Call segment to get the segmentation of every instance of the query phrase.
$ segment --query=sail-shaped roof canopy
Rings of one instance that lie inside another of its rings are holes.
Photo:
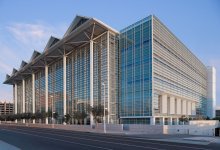
[[[34,51],[32,54],[30,61],[32,61],[36,58],[41,55],[41,53],[35,50]]]
[[[27,64],[21,69],[12,75],[6,80],[5,80],[4,84],[13,84],[19,82],[24,78],[28,76],[30,77],[33,72],[37,72],[37,71],[45,69],[45,64],[50,64],[54,62],[58,59],[62,59],[63,55],[67,55],[73,51],[73,50],[77,50],[79,46],[87,44],[92,40],[96,39],[107,32],[108,31],[113,34],[118,35],[119,33],[118,31],[114,29],[97,19],[88,17],[76,16],[75,18],[64,35],[62,39],[59,40],[59,39],[51,36],[45,47],[44,51],[40,54],[36,52],[34,52],[29,63]]]
[[[51,36],[48,41],[44,50],[45,51],[46,51],[52,46],[59,41],[61,40],[55,37]]]
[[[68,36],[72,31],[76,29],[91,18],[83,16],[81,16],[77,15],[74,19],[69,27],[64,35],[64,37]]]
[[[6,79],[5,80],[9,79],[10,77],[10,75],[6,74]]]
[[[20,66],[20,70],[21,69],[26,65],[27,65],[27,61],[26,63],[23,59]]]
[[[17,69],[13,68],[11,76],[13,76],[17,71]]]

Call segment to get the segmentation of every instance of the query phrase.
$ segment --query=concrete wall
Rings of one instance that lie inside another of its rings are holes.
[[[204,120],[200,121],[190,121],[189,125],[155,125],[135,124],[106,124],[106,129],[107,133],[112,133],[131,134],[180,134],[199,135],[214,136],[215,134],[215,128],[219,127],[219,121],[213,120]],[[55,125],[47,124],[22,124],[24,123],[18,124],[12,123],[8,123],[5,125],[22,126],[34,127],[45,128],[51,128],[76,131],[90,132],[103,133],[104,129],[102,124],[98,124],[92,128],[90,125],[69,125],[53,124]],[[3,126],[6,123],[2,123]]]
[[[195,135],[199,135],[214,136],[215,134],[215,128],[219,127],[219,121],[213,120],[194,120],[196,121],[191,121],[190,120],[189,125],[165,125],[163,126],[164,134],[184,134]]]
[[[124,124],[123,126],[123,130],[125,133],[132,134],[132,133],[135,134],[163,134],[163,126],[161,125],[148,125],[140,124],[142,125],[136,124]]]

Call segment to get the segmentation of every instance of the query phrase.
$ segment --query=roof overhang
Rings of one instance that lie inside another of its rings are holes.
[[[74,49],[76,49],[82,45],[83,45],[90,42],[89,41],[96,38],[101,35],[107,31],[109,31],[114,34],[118,34],[120,33],[116,30],[110,27],[97,19],[93,18],[90,18],[81,25],[74,30],[66,36],[65,36],[60,40],[50,47],[40,55],[21,68],[16,72],[9,77],[7,76],[6,81],[5,79],[4,84],[14,84],[21,81],[24,78],[31,75],[32,73],[37,71],[41,68],[44,68],[46,64],[50,64],[58,59],[62,58],[64,54],[68,54],[69,53]]]

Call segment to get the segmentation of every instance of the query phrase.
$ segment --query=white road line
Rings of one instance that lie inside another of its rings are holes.
[[[145,143],[145,144],[147,143],[157,145],[161,145],[175,147],[187,148],[191,149],[206,150],[210,150],[212,149],[201,148],[197,147],[185,146],[170,144],[165,144],[159,143],[161,144],[151,142],[154,140],[150,139],[139,138],[133,137],[135,138],[127,137],[122,137],[127,139],[122,139],[120,140],[133,142],[134,139],[140,139],[145,140],[144,142],[138,141],[134,141],[140,143]],[[54,135],[60,135],[57,133],[58,134],[54,134],[57,132],[53,132],[51,129],[47,130],[48,129],[44,128],[44,131],[50,131],[54,133],[50,133]],[[109,137],[103,136],[101,137],[108,139],[114,139],[115,141],[115,138],[113,138],[114,136]],[[82,135],[85,137],[97,137],[94,135],[95,136],[91,135]],[[35,131],[39,132],[41,129],[41,128],[33,131],[32,129],[32,132],[36,132]],[[27,131],[31,131],[29,130],[27,130],[23,129],[25,130],[19,129],[17,127],[17,130]],[[77,134],[73,133],[76,135],[80,135],[82,134]],[[66,136],[69,137],[74,138],[71,136]],[[45,132],[40,132],[43,133]],[[171,142],[174,143],[176,142]],[[109,134],[108,136],[110,136]],[[84,139],[83,137],[82,139]],[[103,142],[102,140],[101,142]],[[128,140],[129,139],[131,140]]]
[[[97,142],[106,143],[120,145],[126,146],[130,146],[138,148],[150,149],[159,150],[166,150],[164,149],[151,147],[135,145],[131,144],[126,144],[113,142],[105,141],[97,140],[93,139],[89,139],[80,137],[75,137],[62,135],[58,134],[50,133],[41,132],[37,131],[39,132],[34,131],[30,131],[19,129],[15,129],[17,130],[30,132],[37,133],[41,133],[49,135],[54,135],[62,137],[70,138],[75,139],[81,139],[89,141],[93,141]]]
[[[14,131],[6,129],[1,129],[6,131],[13,132],[22,134],[29,135],[39,137],[48,139],[58,141],[69,143],[80,145],[90,147],[101,149],[111,150],[113,150],[108,148],[96,146],[86,144],[76,143],[78,142],[67,141],[59,139],[48,137],[38,135],[27,133],[16,131],[12,130]]]

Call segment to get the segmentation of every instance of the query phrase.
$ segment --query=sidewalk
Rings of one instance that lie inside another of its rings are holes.
[[[5,142],[0,140],[0,149],[3,150],[22,150],[18,148]]]

